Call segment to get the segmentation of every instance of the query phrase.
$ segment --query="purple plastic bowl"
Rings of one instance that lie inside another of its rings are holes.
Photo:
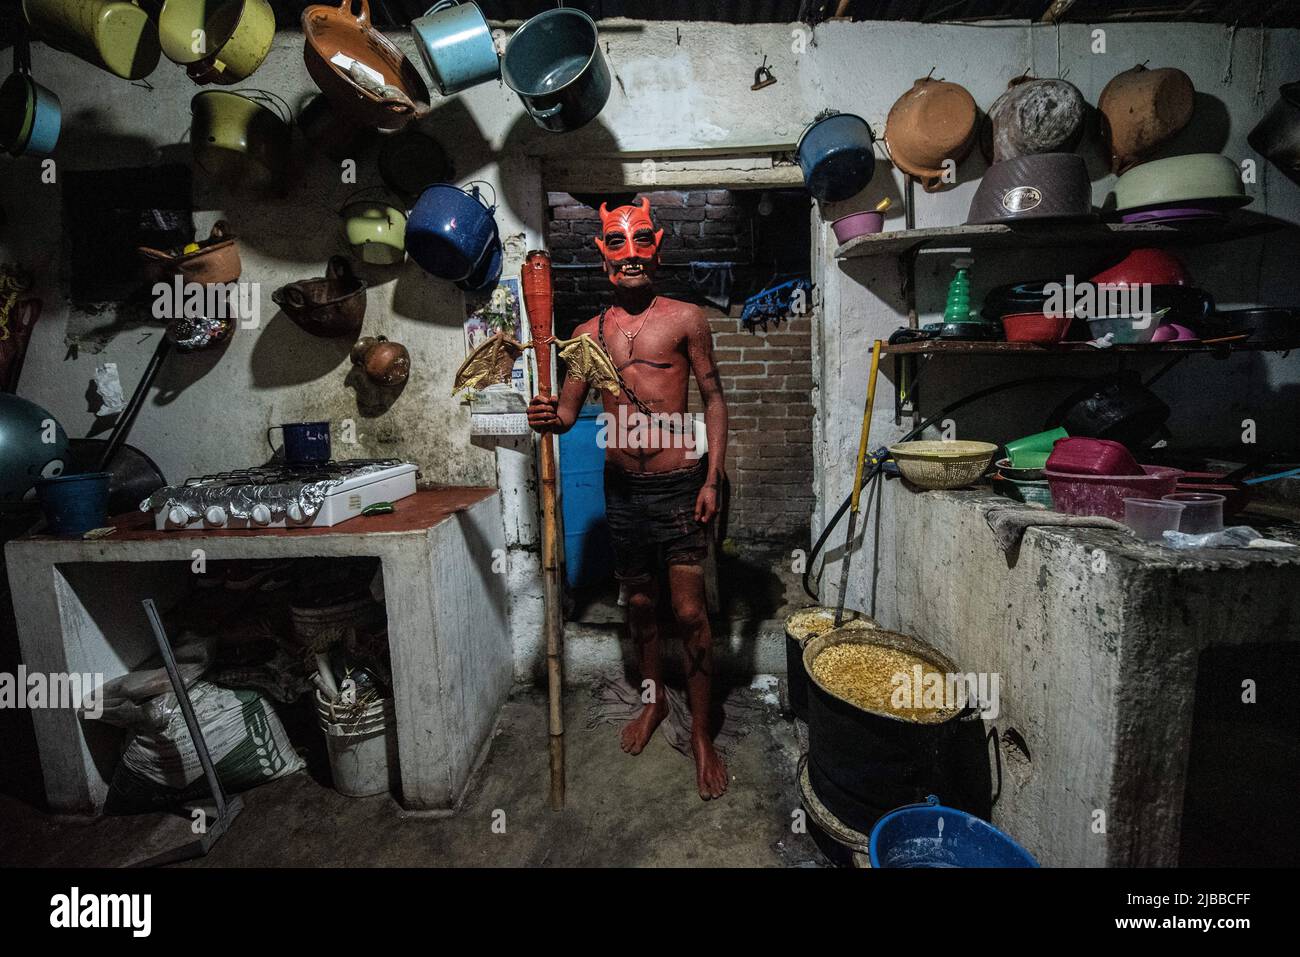
[[[854,238],[864,235],[880,233],[883,229],[884,217],[882,213],[874,211],[862,211],[842,217],[832,222],[832,229],[838,241],[841,245]]]
[[[1144,475],[1091,475],[1066,473],[1045,469],[1044,474],[1048,481],[1055,510],[1069,514],[1106,517],[1122,521],[1125,513],[1124,498],[1159,498],[1174,491],[1178,480],[1185,472],[1176,468],[1142,465]]]
[[[1195,204],[1173,207],[1152,207],[1135,209],[1121,214],[1122,223],[1210,220],[1223,220],[1226,214],[1224,208],[1207,203],[1199,205]]]

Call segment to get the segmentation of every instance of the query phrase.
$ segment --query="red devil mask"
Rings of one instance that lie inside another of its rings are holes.
[[[632,286],[648,284],[658,265],[659,250],[663,234],[662,228],[656,231],[651,217],[649,200],[643,197],[639,205],[622,206],[610,211],[603,202],[599,210],[602,236],[594,241],[605,259],[606,272],[611,282],[617,286]]]

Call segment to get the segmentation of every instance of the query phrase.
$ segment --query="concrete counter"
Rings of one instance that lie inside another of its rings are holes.
[[[378,557],[384,579],[404,805],[414,808],[442,809],[455,805],[512,684],[512,657],[504,582],[493,560],[505,552],[499,498],[496,489],[458,487],[426,490],[399,502],[393,515],[356,518],[330,528],[154,531],[150,515],[120,517],[114,535],[94,541],[31,537],[9,542],[6,555],[23,660],[29,672],[99,674],[107,680],[128,672],[156,652],[139,601],[146,596],[166,602],[185,593],[198,552],[207,560]],[[94,813],[102,809],[119,737],[66,709],[46,708],[32,711],[49,804],[57,811]]]
[[[881,624],[923,637],[968,672],[996,673],[1000,680],[999,713],[985,724],[998,743],[1001,784],[992,816],[1046,865],[1161,866],[1178,864],[1189,759],[1205,734],[1192,728],[1198,692],[1215,703],[1214,721],[1251,723],[1260,712],[1244,701],[1246,682],[1262,700],[1291,700],[1300,647],[1300,550],[1206,549],[1183,552],[1141,542],[1121,531],[1030,527],[1018,549],[1004,555],[985,519],[988,509],[1008,503],[985,490],[916,493],[891,480],[876,503],[871,519],[894,562],[859,565],[872,576],[869,607],[898,610]],[[1263,649],[1280,656],[1286,668],[1259,668]],[[1273,529],[1269,536],[1300,543],[1295,530]]]

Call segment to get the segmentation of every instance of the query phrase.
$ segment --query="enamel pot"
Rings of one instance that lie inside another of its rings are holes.
[[[495,206],[488,206],[477,189],[467,190],[445,183],[432,185],[423,192],[409,216],[406,239],[408,252],[420,266],[432,275],[458,283],[476,282],[486,286],[494,257],[499,261],[500,245],[494,214]]]
[[[49,43],[123,79],[135,80],[150,75],[160,60],[159,30],[144,6],[122,0],[23,0],[23,12],[26,19],[40,37]]]
[[[837,113],[815,121],[805,129],[796,146],[796,157],[803,174],[805,186],[815,198],[825,201],[836,201],[846,199],[860,192],[871,180],[875,166],[873,147],[874,135],[867,122],[855,114]]]
[[[443,96],[449,96],[471,87],[498,78],[500,71],[499,57],[488,24],[477,4],[455,0],[442,0],[411,22],[411,32],[418,52],[435,85]]]
[[[192,99],[191,147],[196,163],[213,176],[252,187],[283,186],[287,172],[291,140],[288,107],[271,94],[255,91],[241,92],[209,90],[197,93]]]
[[[405,260],[408,225],[408,216],[404,211],[387,202],[380,200],[352,199],[340,211],[344,236],[354,256],[363,262],[378,265],[395,265]]]
[[[501,65],[502,78],[519,97],[537,125],[551,132],[567,132],[580,128],[598,115],[608,100],[611,87],[611,75],[600,46],[596,24],[587,14],[572,8],[555,8],[527,20],[510,38]]]
[[[165,0],[158,18],[160,42],[165,55],[174,62],[186,66],[189,77],[197,83],[233,84],[247,78],[263,63],[269,53],[275,34],[275,14],[267,0],[225,0],[217,4],[202,0]]]
[[[16,71],[0,86],[0,144],[14,156],[46,156],[53,152],[61,129],[61,104],[58,96],[35,81],[26,72]]]

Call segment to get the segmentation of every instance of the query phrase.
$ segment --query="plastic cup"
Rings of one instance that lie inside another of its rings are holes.
[[[1163,496],[1162,501],[1184,505],[1179,530],[1189,534],[1203,534],[1221,531],[1223,527],[1223,506],[1226,496],[1210,493],[1175,492]]]
[[[1152,541],[1162,541],[1164,531],[1179,531],[1184,508],[1182,503],[1156,499],[1131,497],[1124,499],[1124,523],[1129,527],[1142,539]]]

